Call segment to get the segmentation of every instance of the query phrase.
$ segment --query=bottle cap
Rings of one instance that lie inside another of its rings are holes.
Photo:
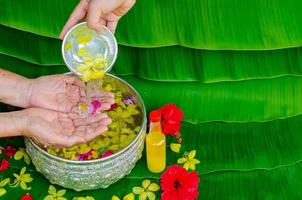
[[[150,117],[149,117],[151,122],[160,122],[161,120],[161,112],[159,110],[155,110],[150,112]]]

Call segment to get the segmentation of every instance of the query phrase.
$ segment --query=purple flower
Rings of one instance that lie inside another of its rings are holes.
[[[129,105],[133,103],[131,99],[125,99],[122,101],[126,104],[124,105]]]
[[[137,98],[133,96],[131,96],[130,99],[131,99],[133,103],[137,102]]]

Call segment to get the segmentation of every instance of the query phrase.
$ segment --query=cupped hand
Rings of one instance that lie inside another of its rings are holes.
[[[83,89],[84,85],[78,78],[73,76],[59,75],[53,75],[49,76],[43,76],[32,80],[29,98],[29,105],[32,107],[37,107],[44,108],[56,111],[65,112],[69,112],[74,106],[78,104],[82,94],[83,94]]]
[[[111,123],[111,119],[105,114],[101,113],[90,117],[84,120],[79,120],[78,117],[71,118],[69,114],[38,108],[30,108],[25,110],[24,110],[26,118],[25,123],[25,136],[30,137],[39,142],[47,146],[63,147],[70,146],[90,141],[94,138],[107,130],[107,126]]]
[[[86,18],[88,27],[92,28],[98,32],[101,32],[103,26],[107,26],[114,34],[119,19],[129,11],[135,3],[135,0],[81,0],[72,13],[69,18],[60,34],[60,39],[63,39],[67,32],[75,25],[80,21]]]

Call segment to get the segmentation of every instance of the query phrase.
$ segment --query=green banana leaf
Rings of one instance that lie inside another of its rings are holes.
[[[207,83],[211,82],[230,81],[277,77],[285,75],[293,75],[302,76],[302,47],[278,50],[266,51],[221,51],[199,50],[190,49],[178,46],[149,49],[128,47],[120,45],[118,57],[112,72],[121,75],[135,75],[141,78],[149,80],[172,81],[198,81]],[[61,47],[61,41],[56,39],[52,39],[32,34],[2,26],[0,26],[0,53],[19,58],[36,64],[45,65],[64,65],[62,58],[60,49]]]
[[[300,0],[260,0],[248,1],[234,0],[230,1],[214,0],[189,0],[179,0],[175,1],[171,0],[158,0],[146,1],[140,0],[126,16],[122,18],[118,27],[116,35],[120,44],[139,47],[155,47],[177,45],[194,48],[203,49],[262,50],[284,48],[301,46],[302,42],[302,26],[298,26],[302,20],[301,10],[302,4]],[[57,0],[46,0],[42,1],[36,0],[27,1],[17,0],[18,1],[0,0],[0,24],[46,36],[53,37],[57,37],[65,22],[78,1],[74,0],[65,1]]]
[[[244,81],[211,83],[185,82],[171,82],[149,81],[128,75],[124,76],[119,76],[134,86],[142,96],[146,105],[150,109],[156,109],[167,103],[175,103],[186,111],[185,121],[192,123],[199,123],[211,121],[241,122],[254,121],[265,121],[302,114],[302,104],[300,103],[302,98],[302,77],[287,76],[271,79],[260,79]],[[30,68],[31,64],[23,61],[12,58],[8,59],[11,63],[7,61],[7,56],[0,55],[0,62],[7,70],[11,70],[17,73],[28,75],[32,69],[34,74],[40,73],[44,76],[47,68],[50,74],[67,70],[64,66],[56,68],[58,71],[52,71],[52,67],[34,65]],[[35,66],[38,69],[34,70]]]
[[[183,140],[181,154],[173,153],[167,146],[167,165],[175,164],[185,151],[197,150],[196,159],[200,160],[201,164],[197,165],[197,170],[200,174],[201,181],[199,190],[200,194],[200,199],[274,199],[287,196],[287,199],[294,199],[302,196],[301,190],[293,190],[301,185],[301,169],[302,165],[301,160],[302,157],[301,144],[302,115],[291,118],[262,123],[230,123],[214,122],[198,125],[194,125],[183,122],[181,132]],[[79,193],[68,189],[66,197],[84,196],[88,195],[93,196],[97,199],[109,199],[114,194],[122,196],[130,192],[133,186],[138,186],[147,177],[153,181],[159,183],[160,174],[153,174],[148,171],[146,167],[145,153],[142,158],[138,163],[130,175],[106,189],[82,192]],[[35,180],[29,185],[33,188],[30,192],[35,199],[43,199],[47,194],[47,190],[50,183],[40,174],[36,172],[32,164],[27,168]],[[13,172],[18,173],[25,164],[22,160],[18,161],[9,158],[11,165],[10,170],[1,173],[2,178],[11,177]],[[14,139],[0,139],[1,146],[12,145],[16,147],[23,147],[22,138],[16,138]],[[27,192],[17,189],[11,189],[8,194],[11,200],[18,199]],[[168,145],[176,140],[168,136]],[[258,192],[250,192],[251,188]],[[282,190],[279,191],[280,185],[282,183]],[[157,196],[159,200],[159,192]]]

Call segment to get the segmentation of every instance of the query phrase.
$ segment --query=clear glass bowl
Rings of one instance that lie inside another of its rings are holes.
[[[102,32],[98,34],[93,30],[88,28],[86,22],[83,22],[76,25],[68,32],[64,38],[62,45],[62,54],[64,61],[69,69],[71,71],[79,76],[81,75],[81,72],[76,69],[80,64],[85,64],[85,58],[95,59],[101,56],[107,61],[107,66],[102,71],[108,72],[112,67],[116,59],[118,51],[118,46],[115,37],[112,33],[108,28],[104,26]]]
[[[141,129],[134,139],[127,147],[116,153],[108,157],[96,160],[78,161],[69,160],[51,155],[32,140],[27,138],[25,140],[26,148],[27,152],[31,158],[33,163],[38,171],[44,175],[51,183],[55,184],[78,191],[102,188],[106,188],[130,173],[137,161],[141,158],[143,149],[146,132],[146,112],[144,104],[140,96],[135,89],[126,82],[115,76],[107,74],[105,77],[119,82],[130,89],[132,93],[138,100],[138,104],[141,108],[142,112],[141,119]]]

